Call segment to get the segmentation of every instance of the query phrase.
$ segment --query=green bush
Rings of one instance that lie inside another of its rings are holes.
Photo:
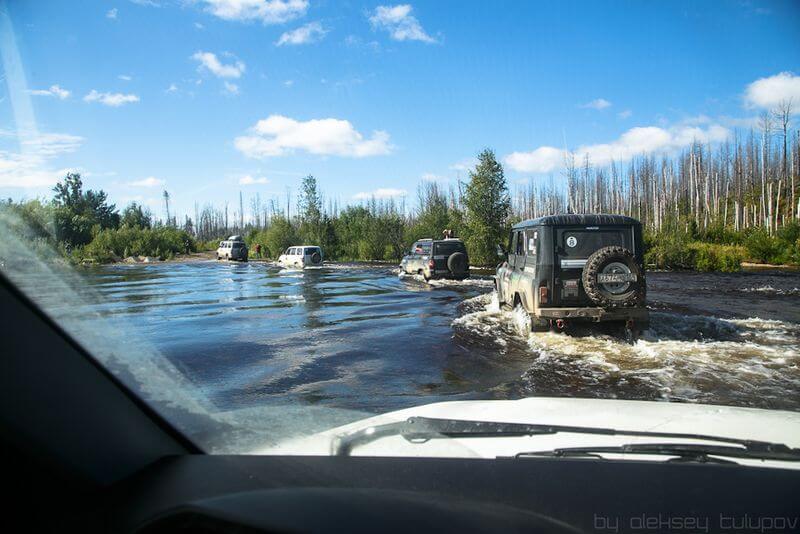
[[[216,251],[219,246],[219,244],[222,239],[212,239],[204,241],[196,241],[196,251]]]
[[[694,252],[694,268],[699,271],[709,272],[715,270],[716,258],[712,251],[707,247],[699,247],[693,248]]]
[[[247,243],[251,253],[254,253],[255,244],[262,244],[262,256],[274,259],[281,255],[286,248],[295,245],[299,245],[297,234],[292,224],[283,217],[275,217],[268,228],[259,232],[251,232],[247,237]]]
[[[791,223],[784,226],[778,228],[777,233],[777,237],[779,241],[792,245],[798,240],[800,239],[800,222],[795,221]]]
[[[670,233],[666,234],[645,234],[645,263],[654,266],[659,269],[692,269],[700,271],[712,271],[733,272],[741,269],[741,263],[747,256],[745,248],[737,245],[729,245],[692,241],[682,234]]]
[[[117,229],[107,229],[99,231],[90,243],[73,251],[73,257],[79,261],[93,260],[100,263],[105,262],[116,261],[129,255],[134,256],[153,256],[163,259],[170,258],[177,254],[187,253],[196,251],[196,245],[193,238],[184,230],[168,227],[160,227],[152,229],[135,227],[124,227]]]
[[[645,234],[645,264],[652,265],[659,269],[693,269],[695,263],[694,252],[689,246],[689,241],[683,234],[669,233],[662,234]]]
[[[743,236],[742,232],[735,232],[732,228],[724,226],[720,223],[717,223],[707,228],[702,236],[702,241],[719,244],[742,244]]]
[[[800,264],[800,249],[797,245],[800,241],[800,223],[794,222],[778,228],[774,236],[770,236],[765,228],[748,229],[744,242],[749,259],[757,262],[773,264]]]
[[[700,243],[696,242],[689,244],[689,249],[692,253],[694,262],[693,269],[700,271],[710,271],[733,272],[741,270],[741,263],[745,257],[745,250],[742,246],[721,245],[710,243]]]
[[[767,229],[759,228],[749,232],[744,242],[749,258],[757,262],[768,263],[772,263],[781,250],[777,239],[768,235]]]

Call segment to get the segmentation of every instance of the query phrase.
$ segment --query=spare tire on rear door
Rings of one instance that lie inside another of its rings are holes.
[[[447,262],[447,266],[450,272],[454,275],[462,275],[466,273],[467,269],[467,257],[465,253],[459,252],[455,252],[448,257]]]
[[[645,277],[632,252],[624,247],[616,246],[609,246],[597,250],[588,259],[583,269],[582,280],[583,286],[587,295],[595,304],[606,308],[644,306],[646,289]]]
[[[311,256],[311,260],[313,264],[318,264],[320,263],[322,258],[321,257],[320,253],[316,250]]]

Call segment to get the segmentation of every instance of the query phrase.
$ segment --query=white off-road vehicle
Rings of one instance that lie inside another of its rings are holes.
[[[248,261],[248,249],[243,239],[238,235],[234,235],[220,242],[218,249],[216,251],[216,260],[229,260]]]
[[[302,268],[310,266],[317,266],[322,265],[323,258],[320,246],[294,246],[287,249],[278,259],[278,263],[282,266],[288,268]]]

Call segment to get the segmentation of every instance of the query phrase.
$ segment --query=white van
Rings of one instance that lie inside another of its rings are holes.
[[[303,268],[309,266],[318,266],[322,264],[322,251],[320,247],[316,246],[297,246],[289,247],[278,259],[278,263],[283,266],[289,268]]]
[[[231,260],[248,261],[248,249],[241,236],[235,235],[229,237],[227,240],[221,241],[215,255],[218,261],[224,259]]]

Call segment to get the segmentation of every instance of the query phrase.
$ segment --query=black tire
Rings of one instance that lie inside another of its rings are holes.
[[[582,283],[587,296],[596,304],[605,308],[635,307],[644,306],[646,292],[646,283],[643,271],[637,263],[633,253],[624,247],[616,246],[609,246],[596,250],[588,259],[582,273]],[[615,293],[608,290],[604,284],[598,283],[597,278],[606,266],[614,262],[624,264],[636,277],[636,281],[628,283],[628,287],[623,292]]]
[[[460,275],[465,273],[468,267],[467,262],[467,257],[465,253],[459,252],[455,252],[448,257],[447,264],[449,271],[453,274]]]
[[[318,252],[314,252],[311,257],[311,259],[312,263],[317,264],[319,264],[321,261],[321,256]]]

